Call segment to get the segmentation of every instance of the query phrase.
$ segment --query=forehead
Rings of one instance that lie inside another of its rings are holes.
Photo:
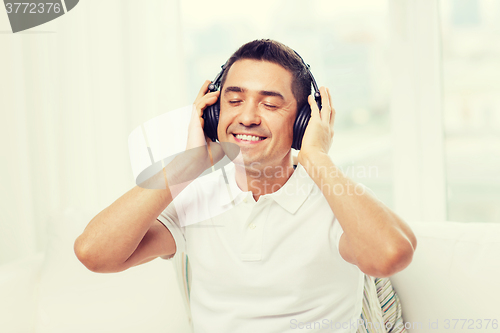
[[[225,86],[237,86],[245,89],[258,91],[267,90],[279,91],[284,95],[292,95],[292,73],[280,65],[266,61],[255,60],[251,59],[243,59],[235,62],[230,68],[226,77]]]

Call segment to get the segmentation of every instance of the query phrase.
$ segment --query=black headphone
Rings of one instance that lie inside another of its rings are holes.
[[[303,136],[310,118],[311,116],[311,109],[309,104],[307,101],[298,111],[293,130],[293,139],[292,148],[300,151]],[[204,126],[205,134],[214,142],[218,139],[217,132],[220,108],[220,96],[216,103],[207,107],[203,112]],[[321,110],[321,97],[319,89],[315,80],[310,70],[310,66],[304,62],[303,58],[295,51],[294,51],[301,60],[307,72],[311,78],[312,84],[315,91],[314,97],[319,109]],[[227,62],[222,66],[222,69],[208,86],[209,92],[216,92],[220,87],[222,77],[227,67]]]

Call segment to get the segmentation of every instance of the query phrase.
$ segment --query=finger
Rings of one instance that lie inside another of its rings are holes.
[[[311,110],[311,117],[320,117],[319,110],[319,109],[313,96],[314,95],[309,95],[308,98],[308,102],[310,106]]]
[[[335,109],[334,109],[331,97],[331,94],[329,88],[327,88],[329,104],[330,104],[331,111],[330,126],[333,127],[334,122],[336,113]]]
[[[195,100],[195,103],[205,95],[208,90],[208,86],[211,82],[210,80],[206,80],[203,84]]]
[[[323,85],[320,89],[322,107],[321,112],[321,118],[323,122],[328,123],[329,123],[330,120],[331,110],[328,98],[328,94],[326,89]]]
[[[220,91],[214,91],[216,92],[211,92],[207,94],[206,94],[199,99],[196,104],[196,109],[198,113],[198,114],[201,118],[203,111],[207,106],[212,105],[216,103],[219,96]]]

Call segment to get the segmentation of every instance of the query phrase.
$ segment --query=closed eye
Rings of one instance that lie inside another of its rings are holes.
[[[264,106],[267,108],[274,109],[278,107],[275,105],[264,103]]]

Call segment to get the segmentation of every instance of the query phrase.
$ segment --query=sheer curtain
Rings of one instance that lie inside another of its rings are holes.
[[[46,222],[51,214],[68,206],[99,212],[135,185],[131,173],[127,142],[129,133],[145,121],[165,112],[190,103],[186,95],[185,75],[179,2],[158,0],[145,2],[116,0],[98,1],[86,0],[80,2],[74,9],[58,19],[25,32],[12,34],[5,11],[0,11],[0,120],[1,161],[0,166],[0,264],[40,251],[46,244]]]

